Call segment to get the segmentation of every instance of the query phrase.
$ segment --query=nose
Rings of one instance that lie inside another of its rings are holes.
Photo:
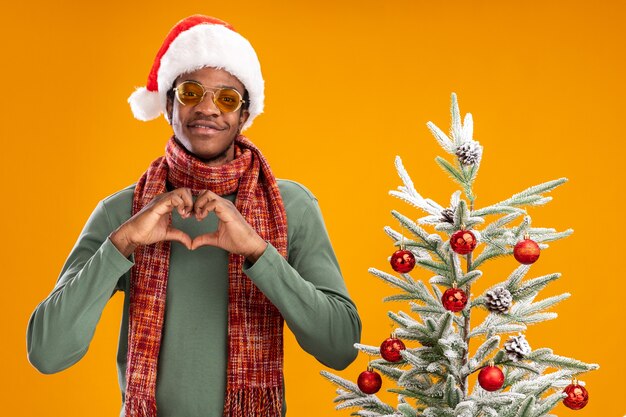
[[[197,113],[201,113],[207,115],[212,115],[219,116],[222,112],[218,109],[213,100],[213,96],[214,92],[210,91],[207,91],[202,101],[195,106],[194,111]]]

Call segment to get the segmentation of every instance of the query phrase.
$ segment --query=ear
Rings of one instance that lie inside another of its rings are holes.
[[[243,110],[240,115],[239,120],[239,131],[240,133],[243,126],[247,120],[249,118],[250,114],[248,110]]]
[[[172,122],[173,102],[173,101],[169,95],[167,96],[166,107],[166,119],[171,126]]]

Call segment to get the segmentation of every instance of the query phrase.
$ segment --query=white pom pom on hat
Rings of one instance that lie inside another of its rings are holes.
[[[155,119],[162,113],[166,116],[167,91],[179,75],[206,67],[211,67],[224,69],[240,80],[248,92],[250,104],[248,110],[250,114],[242,129],[246,129],[251,125],[254,118],[263,112],[264,100],[264,83],[258,58],[250,43],[238,33],[228,23],[212,17],[201,15],[193,15],[178,22],[170,31],[156,56],[145,87],[137,88],[131,95],[128,100],[135,118],[144,121]]]
[[[128,100],[135,118],[136,118],[142,121],[149,121],[159,116],[162,112],[162,108],[159,95],[157,91],[150,92],[144,87],[139,87],[131,95]]]

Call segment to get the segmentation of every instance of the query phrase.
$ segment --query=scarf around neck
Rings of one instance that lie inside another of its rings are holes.
[[[230,252],[228,268],[229,290],[228,317],[228,350],[227,385],[224,403],[224,416],[237,417],[272,417],[281,415],[283,396],[283,319],[276,308],[242,271],[244,257]],[[155,159],[136,184],[133,198],[132,215],[136,214],[157,195],[167,192],[166,182],[175,188],[188,187],[195,197],[206,188],[222,196],[236,192],[235,207],[262,238],[270,242],[282,256],[287,257],[287,223],[285,210],[276,180],[262,154],[246,137],[239,135],[235,140],[235,159],[221,166],[209,166],[187,151],[173,137],[166,143],[165,156]],[[134,253],[135,263],[131,270],[128,347],[126,376],[125,417],[157,417],[156,396],[157,365],[163,329],[170,256],[170,240],[138,247]]]

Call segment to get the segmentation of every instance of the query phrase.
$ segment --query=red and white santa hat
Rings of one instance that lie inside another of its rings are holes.
[[[230,24],[216,18],[202,15],[193,15],[178,22],[170,31],[157,54],[149,75],[146,87],[137,88],[128,99],[135,118],[144,121],[155,119],[162,113],[167,117],[166,106],[166,94],[168,89],[172,88],[173,83],[179,75],[197,70],[204,67],[212,67],[226,70],[241,81],[248,92],[250,102],[248,110],[250,114],[242,129],[243,131],[250,126],[255,117],[263,112],[264,100],[264,83],[258,58],[250,42],[236,32]]]

